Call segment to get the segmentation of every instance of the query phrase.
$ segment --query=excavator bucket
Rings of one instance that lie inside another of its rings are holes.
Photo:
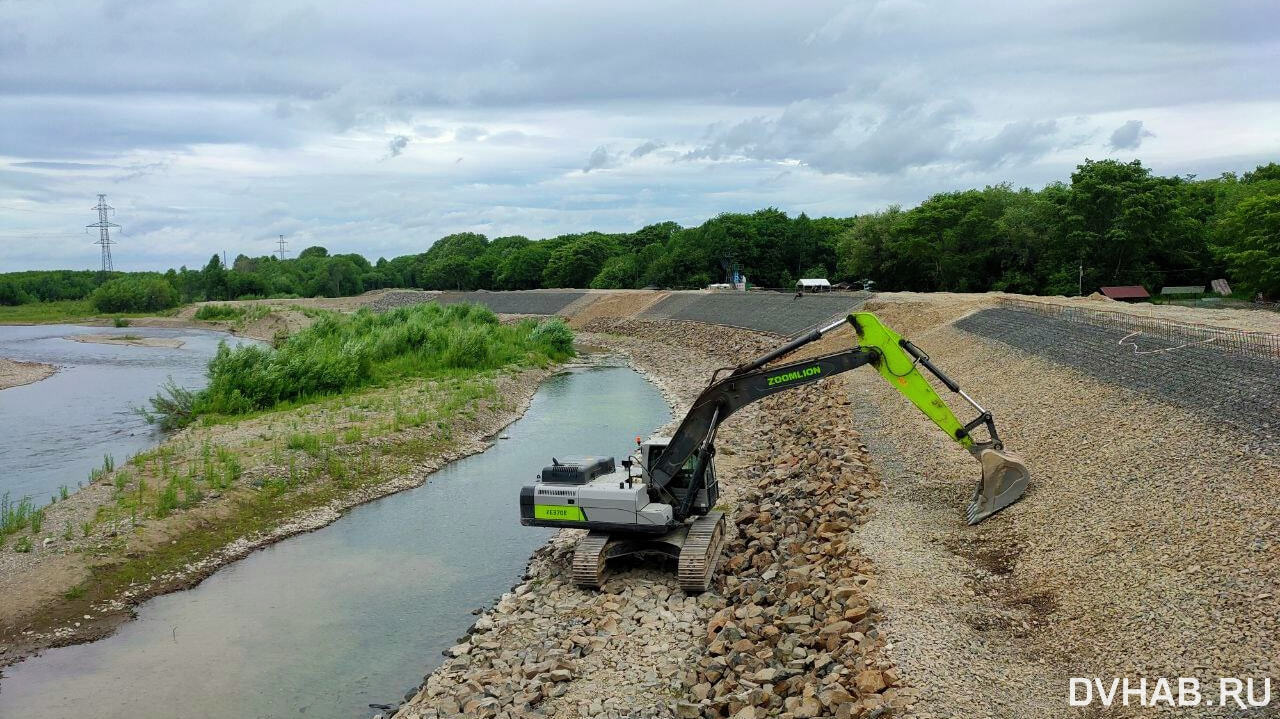
[[[998,511],[1013,503],[1022,496],[1029,482],[1029,472],[1024,462],[1016,455],[1010,452],[988,448],[980,450],[978,457],[982,473],[966,512],[967,523],[971,525],[979,523]]]

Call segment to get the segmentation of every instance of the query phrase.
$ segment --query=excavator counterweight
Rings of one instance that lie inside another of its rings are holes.
[[[620,470],[612,457],[582,457],[557,460],[543,470],[535,484],[521,488],[520,518],[524,525],[581,528],[592,530],[579,544],[573,559],[574,582],[587,587],[600,587],[608,559],[629,554],[660,554],[676,559],[682,588],[690,594],[706,590],[713,578],[726,530],[723,514],[714,510],[720,490],[713,463],[718,426],[737,410],[757,400],[868,364],[979,462],[982,474],[964,515],[968,524],[977,524],[1020,498],[1029,483],[1029,471],[1017,456],[1004,450],[992,416],[931,362],[927,354],[883,324],[872,313],[858,312],[820,329],[816,329],[734,369],[722,378],[718,371],[693,404],[671,437],[655,437],[639,445],[634,457],[624,459]],[[855,347],[811,358],[779,364],[772,364],[848,322],[859,338]],[[921,372],[921,366],[979,413],[967,423],[960,421]],[[987,437],[978,441],[971,433],[981,426]]]

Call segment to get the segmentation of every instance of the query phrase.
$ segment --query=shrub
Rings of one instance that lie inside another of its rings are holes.
[[[531,339],[547,348],[551,353],[569,355],[573,353],[573,332],[563,320],[557,317],[553,317],[538,324],[531,334]]]
[[[176,306],[179,302],[178,292],[166,281],[156,277],[122,277],[105,283],[96,289],[90,297],[92,305],[100,312],[145,312],[162,310]]]
[[[315,324],[286,339],[275,349],[249,345],[233,348],[223,344],[209,363],[209,386],[196,393],[169,384],[151,402],[153,411],[146,416],[167,428],[182,427],[200,414],[240,414],[274,407],[282,403],[343,391],[372,383],[444,373],[472,373],[515,364],[539,364],[572,356],[572,331],[560,320],[502,325],[492,311],[480,306],[423,304],[376,314],[364,309],[353,315],[322,313]]]
[[[0,305],[12,306],[35,302],[37,298],[29,294],[17,283],[7,279],[0,280]]]
[[[242,316],[245,312],[244,308],[229,305],[217,304],[207,304],[200,307],[194,315],[195,319],[211,321],[218,320],[233,320]]]

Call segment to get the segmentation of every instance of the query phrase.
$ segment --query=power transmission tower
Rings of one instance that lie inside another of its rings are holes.
[[[276,252],[279,256],[279,259],[282,260],[286,259],[287,250],[286,249],[286,242],[283,235],[281,234],[278,241],[278,248]]]
[[[113,264],[110,246],[116,243],[111,240],[109,234],[109,228],[120,228],[120,225],[110,222],[108,218],[108,211],[114,211],[113,207],[108,206],[105,201],[105,194],[98,194],[98,203],[93,209],[97,210],[99,219],[97,223],[87,225],[86,228],[98,228],[100,232],[100,238],[95,244],[101,245],[101,270],[104,274],[113,271]]]

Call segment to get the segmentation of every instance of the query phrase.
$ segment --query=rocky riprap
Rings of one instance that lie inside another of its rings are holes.
[[[884,637],[876,630],[877,612],[865,595],[874,580],[871,564],[855,549],[854,532],[867,516],[867,500],[875,495],[877,483],[857,434],[850,428],[849,408],[838,384],[825,382],[761,402],[737,415],[722,428],[717,462],[731,524],[722,567],[711,591],[696,597],[681,594],[672,571],[637,561],[614,565],[599,593],[573,587],[568,574],[569,559],[581,531],[565,530],[534,554],[525,579],[483,615],[396,715],[401,719],[468,717],[820,717],[899,716],[915,696],[883,657]],[[776,337],[692,323],[594,319],[589,325],[592,341],[626,353],[680,405],[694,397],[714,368],[736,363],[779,343]]]

